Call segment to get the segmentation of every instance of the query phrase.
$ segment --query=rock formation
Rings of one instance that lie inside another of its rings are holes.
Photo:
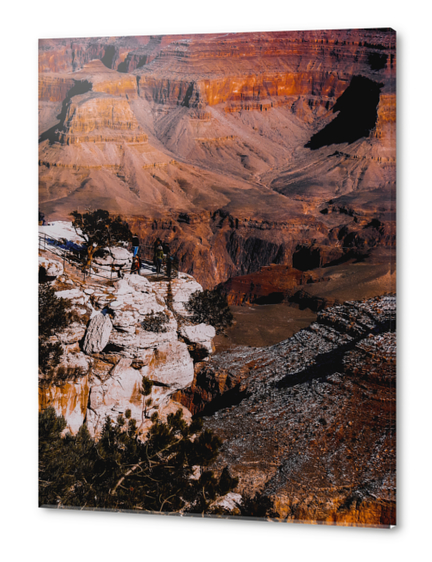
[[[193,325],[184,306],[190,295],[201,288],[193,278],[183,273],[171,280],[128,274],[114,280],[98,278],[110,259],[95,260],[92,276],[84,283],[78,270],[68,262],[65,269],[53,267],[57,259],[54,248],[49,257],[41,250],[41,264],[51,263],[52,283],[57,295],[71,302],[73,317],[70,325],[53,338],[62,344],[64,355],[56,373],[40,380],[40,408],[51,406],[66,418],[68,429],[75,434],[84,422],[94,436],[98,437],[107,415],[113,419],[130,410],[144,436],[151,423],[150,416],[157,410],[161,419],[181,408],[187,421],[194,415],[204,416],[204,424],[223,439],[222,451],[213,467],[217,474],[227,465],[240,482],[235,493],[219,506],[236,514],[244,499],[258,494],[271,500],[275,516],[280,520],[375,526],[395,525],[395,368],[396,348],[395,325],[395,296],[389,295],[325,308],[317,313],[316,321],[290,338],[270,347],[240,347],[214,355],[215,328],[203,324]],[[120,248],[112,252],[111,260],[132,260],[126,249]],[[149,396],[141,392],[143,376],[154,382]],[[157,314],[163,315],[163,323],[154,323]],[[284,280],[275,276],[276,285]]]
[[[40,256],[38,261],[39,263],[39,271],[43,270],[42,273],[44,276],[51,277],[57,277],[63,273],[63,264],[58,260]]]
[[[316,245],[324,259],[335,259],[345,252],[338,234],[344,227],[352,236],[374,219],[384,226],[360,243],[369,248],[381,244],[394,244],[395,134],[395,32],[385,29],[331,31],[85,39],[81,40],[44,40],[40,42],[40,201],[42,210],[52,219],[65,219],[81,202],[127,215],[135,231],[151,245],[157,235],[170,241],[183,270],[194,276],[207,288],[234,276],[252,273],[272,263],[291,266],[298,245]],[[355,115],[363,115],[361,122],[367,124],[356,137],[326,134],[329,128],[352,131]],[[309,142],[320,137],[319,147]]]
[[[86,333],[83,344],[83,351],[87,354],[102,352],[108,342],[112,328],[112,324],[109,316],[101,313],[94,316],[87,327]]]
[[[201,365],[190,388],[175,395],[192,413],[206,414],[205,425],[218,433],[225,441],[215,470],[227,464],[240,479],[237,491],[243,495],[253,496],[257,491],[271,498],[280,517],[285,520],[362,525],[395,525],[395,469],[396,465],[395,384],[396,339],[395,334],[395,298],[390,296],[361,302],[350,302],[319,312],[316,323],[287,340],[267,348],[243,348],[219,354]]]
[[[220,286],[221,293],[226,295],[228,303],[233,305],[250,304],[254,303],[261,304],[277,303],[288,300],[300,286],[316,282],[321,278],[314,272],[303,272],[298,269],[291,268],[287,266],[273,265],[261,268],[259,272],[241,276],[236,276]]]
[[[40,380],[40,404],[42,408],[52,406],[66,419],[69,430],[75,433],[85,421],[92,434],[97,436],[106,417],[115,418],[129,408],[139,423],[143,433],[150,424],[150,415],[157,409],[162,417],[183,407],[170,399],[176,391],[191,384],[194,374],[194,361],[199,350],[204,350],[207,356],[213,352],[212,340],[215,335],[214,327],[204,325],[192,325],[184,306],[192,293],[203,288],[189,276],[183,273],[170,281],[149,281],[145,276],[125,274],[121,279],[100,276],[109,259],[95,260],[94,271],[99,271],[99,277],[90,276],[85,282],[77,269],[68,262],[64,271],[60,259],[50,252],[51,258],[41,256],[40,261],[50,274],[57,296],[71,302],[74,320],[67,328],[55,336],[55,340],[60,342],[64,353],[60,364],[53,376]],[[162,312],[166,320],[163,330],[153,329],[151,315]],[[150,396],[144,397],[140,392],[143,376],[154,382]],[[132,254],[119,247],[111,252],[119,260],[123,260],[127,254],[130,263]],[[144,401],[152,399],[152,405],[146,408]],[[186,418],[191,415],[185,410]]]
[[[386,526],[395,523],[395,306],[396,58],[395,31],[388,29],[346,30],[41,40],[39,46],[39,207],[53,226],[40,227],[41,234],[53,228],[71,241],[69,215],[76,209],[101,208],[124,217],[141,242],[141,256],[152,261],[154,241],[159,237],[178,261],[180,274],[172,280],[125,274],[132,260],[127,248],[119,248],[93,263],[91,275],[84,283],[81,273],[55,256],[55,249],[45,246],[40,255],[40,281],[52,283],[58,295],[72,302],[72,323],[55,337],[65,352],[53,380],[40,380],[40,407],[51,405],[66,418],[69,430],[76,432],[84,421],[96,437],[107,414],[113,418],[129,409],[144,435],[155,410],[164,418],[181,406],[186,417],[205,415],[205,424],[225,440],[215,471],[227,464],[240,481],[237,492],[219,506],[237,512],[239,501],[256,493],[271,500],[280,520]],[[218,286],[232,305],[258,305],[288,301],[318,313],[312,325],[269,347],[239,347],[215,354],[213,327],[193,324],[185,306],[193,291]],[[154,382],[150,396],[141,393],[143,376]],[[102,270],[110,271],[109,279],[97,280]]]

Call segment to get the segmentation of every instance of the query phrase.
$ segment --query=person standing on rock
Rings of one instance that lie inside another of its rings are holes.
[[[139,249],[139,240],[138,236],[134,235],[133,234],[132,241],[133,257],[134,259],[137,254]]]
[[[157,266],[157,256],[156,258],[157,250],[158,246],[162,244],[162,243],[160,239],[161,238],[157,238],[154,244],[154,251],[153,258],[153,262],[155,266],[156,268]]]
[[[136,255],[133,259],[131,269],[131,274],[137,273],[135,274],[140,274],[141,263],[138,255]]]
[[[163,248],[161,244],[160,243],[156,250],[156,271],[157,275],[159,275],[161,271],[161,267],[163,260],[164,257]]]

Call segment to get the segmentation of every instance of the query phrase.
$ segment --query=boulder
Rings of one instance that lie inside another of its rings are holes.
[[[152,284],[145,277],[138,275],[133,274],[133,275],[129,274],[125,276],[123,284],[127,283],[128,286],[133,288],[134,290],[139,292],[148,293],[152,292]],[[120,286],[123,282],[119,282]]]
[[[88,354],[101,352],[107,344],[112,330],[112,323],[108,315],[100,314],[95,315],[90,322],[85,335],[83,347],[84,352]]]
[[[143,370],[148,377],[153,380],[159,382],[168,389],[171,394],[176,390],[187,387],[192,383],[194,376],[194,366],[186,344],[176,340],[174,341],[161,343],[151,352],[151,356],[147,367]]]
[[[216,334],[215,327],[202,323],[198,325],[187,326],[183,326],[179,331],[179,335],[189,344],[195,344],[195,348],[200,348],[204,350],[209,354],[213,353],[214,350],[213,341],[212,341]]]
[[[110,249],[110,253],[103,258],[97,258],[94,260],[97,265],[106,266],[114,265],[115,266],[125,266],[131,263],[132,259],[132,254],[126,248],[120,247],[113,247]],[[108,250],[108,248],[105,249]]]

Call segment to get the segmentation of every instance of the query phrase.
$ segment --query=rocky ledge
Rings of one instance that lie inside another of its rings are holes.
[[[214,328],[203,324],[193,325],[184,306],[192,293],[203,288],[190,276],[180,273],[176,279],[168,280],[129,274],[112,282],[90,276],[85,283],[69,263],[64,270],[63,264],[53,252],[41,252],[40,263],[59,297],[66,299],[71,303],[74,321],[53,339],[60,342],[63,350],[62,362],[51,379],[42,378],[40,382],[40,408],[53,406],[58,414],[65,417],[69,431],[75,434],[84,421],[93,435],[98,435],[106,416],[114,419],[129,408],[143,433],[151,423],[150,416],[156,409],[162,419],[168,414],[182,408],[187,419],[191,414],[183,407],[172,400],[173,393],[191,384],[194,376],[194,357],[204,358],[213,352]],[[153,381],[152,394],[143,396],[140,392],[143,376]],[[119,249],[117,259],[130,260],[132,256],[124,249]]]
[[[176,394],[176,398],[195,414],[205,415],[205,426],[220,435],[224,442],[215,470],[227,465],[240,480],[236,492],[250,497],[257,493],[271,499],[278,517],[285,520],[337,524],[384,526],[395,524],[396,436],[395,410],[396,406],[396,347],[395,318],[396,300],[392,295],[328,308],[318,313],[317,321],[287,340],[267,348],[244,348],[216,355],[198,368],[192,386]]]

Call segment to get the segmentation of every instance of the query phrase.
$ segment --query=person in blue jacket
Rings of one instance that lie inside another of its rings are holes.
[[[132,241],[133,257],[135,258],[136,254],[137,255],[139,248],[139,240],[138,236],[134,235],[133,234]]]

